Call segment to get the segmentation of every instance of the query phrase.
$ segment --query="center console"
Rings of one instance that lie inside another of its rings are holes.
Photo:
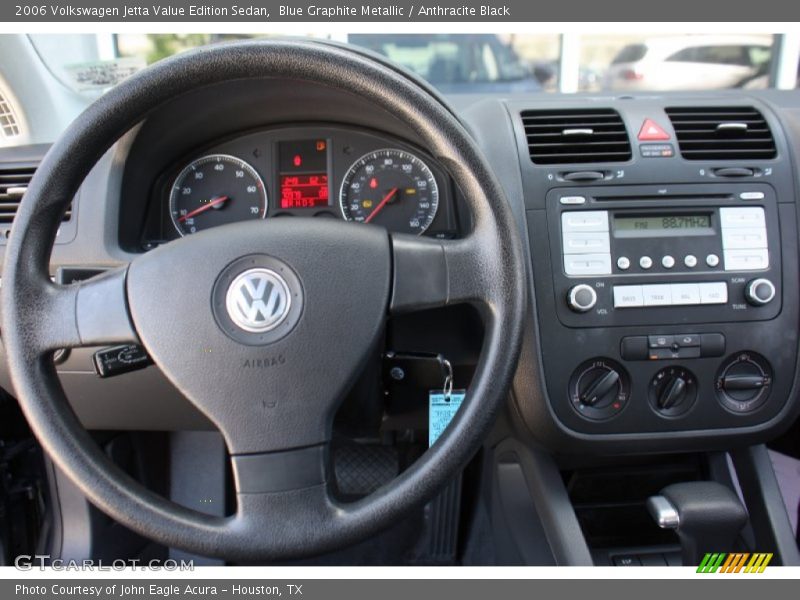
[[[534,147],[545,134],[555,139],[587,135],[588,127],[547,130],[554,122],[553,112],[526,113],[522,107],[511,107],[511,114],[523,114],[517,125],[531,261],[536,338],[528,341],[529,368],[539,367],[541,395],[516,387],[515,397],[520,414],[537,437],[563,450],[604,443],[617,450],[702,448],[736,436],[737,442],[756,442],[797,409],[794,395],[797,364],[798,301],[797,216],[790,158],[779,125],[764,106],[758,108],[764,122],[749,127],[768,125],[776,145],[772,157],[720,160],[696,160],[687,150],[711,119],[712,107],[669,109],[653,98],[606,101],[625,128],[630,141],[630,159],[616,163],[576,164],[570,153],[543,161]],[[659,123],[661,152],[654,154],[638,125],[649,120]],[[610,138],[594,138],[582,150],[611,151]],[[676,119],[668,119],[676,111],[694,126],[687,142]],[[597,130],[607,122],[590,112],[575,117],[592,120]],[[712,141],[734,143],[726,134]],[[726,121],[716,128],[732,129],[734,124]],[[574,114],[561,106],[562,113],[572,120]]]

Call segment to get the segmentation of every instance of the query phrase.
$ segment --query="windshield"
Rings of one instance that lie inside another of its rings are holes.
[[[334,34],[311,32],[306,37],[356,45],[383,56],[417,74],[446,95],[471,94],[531,94],[583,92],[617,94],[644,92],[737,89],[764,89],[779,84],[784,89],[796,85],[798,46],[797,37],[765,34],[676,34],[658,29],[635,34],[540,34],[512,33],[433,34],[369,33]],[[13,51],[0,54],[0,147],[53,140],[89,103],[128,76],[160,60],[197,47],[241,39],[277,37],[273,34],[186,34],[102,33],[94,34],[50,34],[8,35]],[[34,132],[25,119],[37,112],[38,131]],[[28,90],[29,73],[34,72],[39,86]],[[39,91],[43,84],[49,91],[44,98]]]
[[[527,79],[534,81],[531,71],[524,65],[511,44],[502,42],[496,35],[442,35],[396,34],[382,35],[357,34],[349,36],[349,42],[379,53],[416,73],[436,86],[449,87],[460,85],[471,87],[486,84],[514,82]]]
[[[768,87],[774,40],[772,35],[736,35],[671,34],[654,32],[648,35],[624,35],[432,34],[365,34],[331,35],[311,33],[307,37],[351,43],[381,54],[421,76],[444,93],[540,92],[558,91],[677,90]],[[187,49],[228,40],[267,36],[206,34],[134,34],[126,33],[77,36],[37,35],[30,36],[42,59],[57,77],[71,87],[86,91],[92,88],[106,88],[132,71]],[[561,63],[565,54],[576,55],[580,58],[571,68]],[[109,61],[115,61],[113,69],[108,67]]]

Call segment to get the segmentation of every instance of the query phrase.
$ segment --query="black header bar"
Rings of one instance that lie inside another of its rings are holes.
[[[182,22],[190,23],[227,22],[258,23],[281,22],[362,22],[377,23],[422,22],[448,23],[457,22],[666,22],[773,22],[788,23],[800,21],[800,3],[788,0],[507,0],[503,3],[475,0],[440,0],[432,2],[417,0],[374,0],[364,2],[357,0],[290,1],[286,0],[125,0],[11,0],[0,3],[0,19],[5,22]]]

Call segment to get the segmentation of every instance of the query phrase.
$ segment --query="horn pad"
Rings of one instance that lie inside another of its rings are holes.
[[[388,308],[392,269],[390,238],[383,228],[318,218],[286,218],[242,222],[210,229],[164,245],[137,258],[128,270],[127,290],[131,316],[143,345],[166,377],[222,431],[231,453],[255,453],[315,445],[329,438],[334,412],[381,337]]]
[[[256,346],[273,343],[281,339],[293,330],[302,315],[304,300],[303,288],[299,278],[287,263],[271,256],[260,254],[254,254],[238,258],[224,269],[215,283],[212,293],[212,310],[217,324],[231,339],[245,345]]]

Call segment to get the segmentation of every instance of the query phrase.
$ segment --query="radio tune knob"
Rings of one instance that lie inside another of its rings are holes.
[[[592,309],[597,304],[597,294],[592,286],[585,284],[580,284],[571,288],[568,294],[567,301],[570,309],[576,312],[586,312]]]
[[[775,286],[770,280],[762,278],[752,280],[748,283],[745,289],[745,298],[752,306],[762,306],[767,304],[774,299],[776,292]]]

